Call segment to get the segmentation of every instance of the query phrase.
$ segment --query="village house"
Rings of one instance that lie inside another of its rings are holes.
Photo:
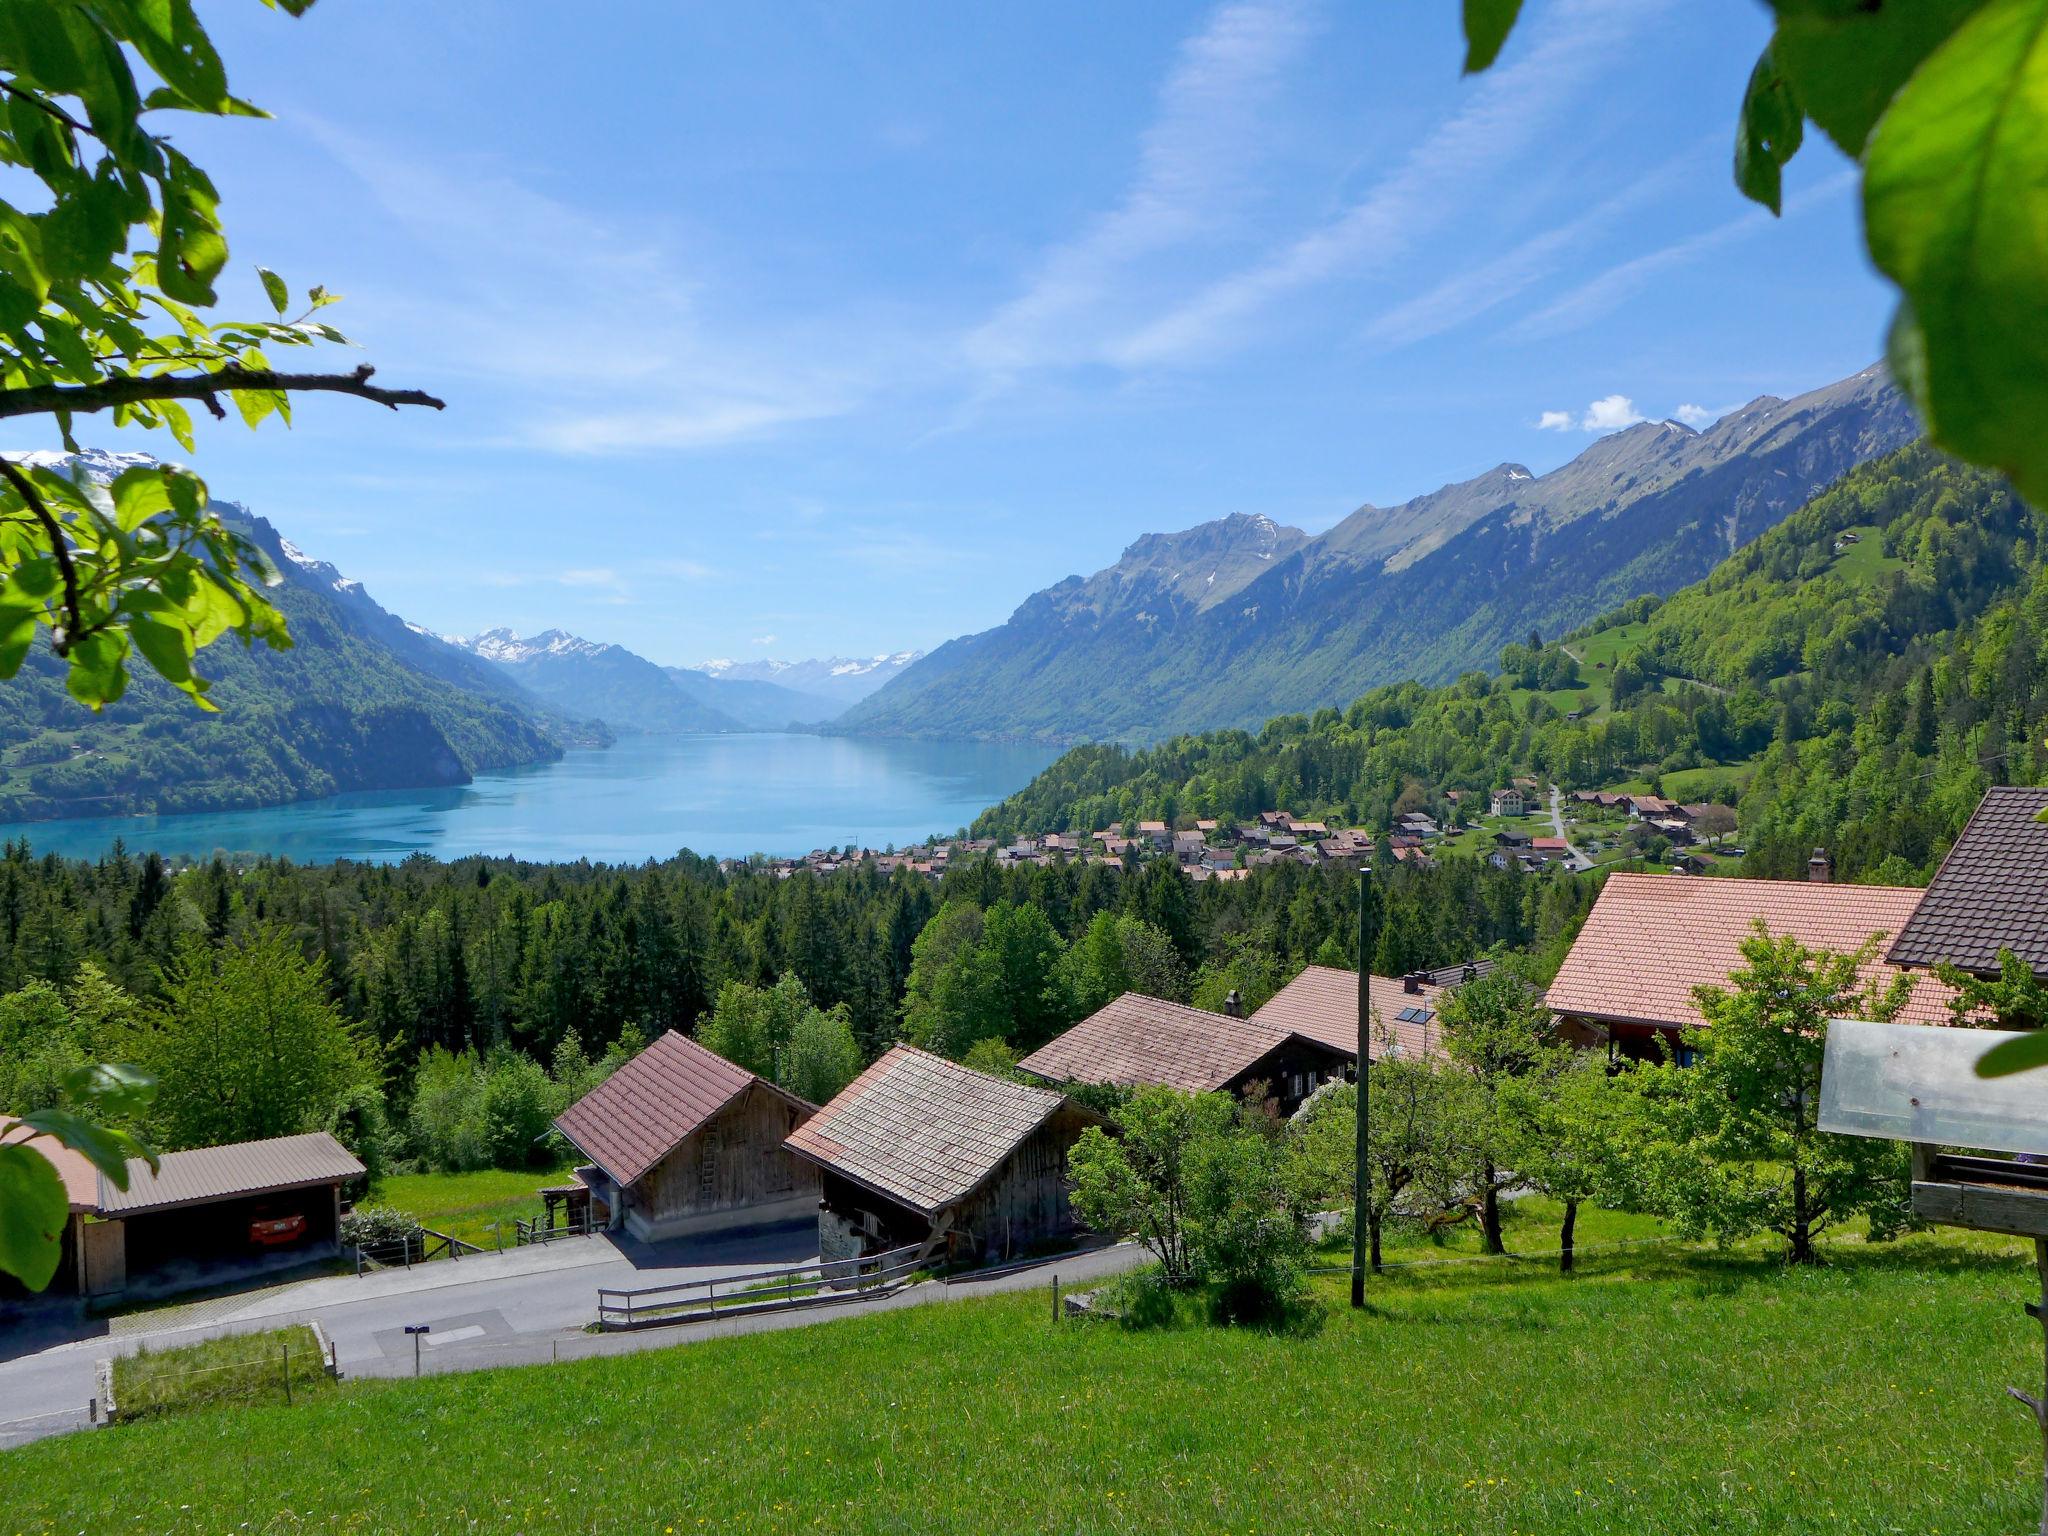
[[[103,1299],[123,1295],[162,1295],[232,1281],[338,1254],[343,1188],[366,1170],[331,1134],[320,1132],[163,1153],[155,1171],[141,1158],[128,1160],[126,1190],[118,1187],[81,1154],[45,1136],[30,1137],[19,1121],[0,1117],[0,1145],[23,1143],[55,1167],[69,1203],[59,1268],[50,1288],[57,1294]]]
[[[1343,1077],[1350,1052],[1266,1022],[1209,1011],[1128,992],[1018,1062],[1020,1070],[1054,1084],[1159,1085],[1187,1092],[1224,1092],[1236,1095],[1255,1083],[1264,1084],[1288,1114],[1322,1082]]]
[[[1702,985],[1728,986],[1731,973],[1743,965],[1740,946],[1760,919],[1772,935],[1790,935],[1807,947],[1852,952],[1874,937],[1880,946],[1863,973],[1866,982],[1884,983],[1905,972],[1883,948],[1903,932],[1923,894],[1918,889],[1805,881],[1696,879],[1623,872],[1610,876],[1548,992],[1549,1005],[1582,1043],[1605,1043],[1613,1056],[1655,1060],[1667,1048],[1681,1061],[1688,1057],[1679,1035],[1703,1023],[1693,990]],[[1900,1016],[1902,1022],[1945,1023],[1950,992],[1931,976],[1920,975]]]
[[[1177,858],[1184,864],[1200,862],[1207,850],[1206,839],[1201,831],[1181,831],[1173,834],[1173,847]]]
[[[1171,830],[1164,820],[1141,820],[1138,825],[1138,838],[1147,843],[1154,849],[1163,850],[1171,845]]]
[[[1490,812],[1493,816],[1519,816],[1524,813],[1525,803],[1522,792],[1518,786],[1510,785],[1492,791],[1489,802]]]
[[[1084,1128],[1100,1120],[1056,1091],[1015,1083],[903,1044],[889,1050],[788,1138],[786,1148],[819,1171],[819,1253],[827,1264],[910,1246],[944,1250],[955,1258],[1001,1260],[1075,1231],[1066,1167],[1067,1154]]]
[[[557,1118],[554,1127],[590,1163],[575,1172],[588,1190],[592,1219],[646,1241],[807,1217],[815,1210],[819,1184],[814,1168],[785,1151],[784,1142],[817,1108],[674,1031],[668,1031]]]
[[[1358,977],[1354,971],[1310,964],[1251,1016],[1251,1021],[1277,1031],[1315,1040],[1345,1056],[1348,1066],[1355,1074],[1358,1018]],[[1466,978],[1462,967],[1443,973],[1415,973],[1398,979],[1376,975],[1369,977],[1369,1004],[1374,1021],[1371,1033],[1372,1060],[1395,1055],[1417,1058],[1441,1058],[1443,1051],[1437,1013],[1446,988]]]

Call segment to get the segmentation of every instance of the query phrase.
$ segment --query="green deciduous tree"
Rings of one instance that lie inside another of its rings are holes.
[[[1498,1089],[1495,1105],[1507,1157],[1519,1185],[1556,1199],[1563,1207],[1559,1238],[1559,1270],[1568,1274],[1574,1267],[1576,1221],[1581,1205],[1594,1200],[1623,1206],[1633,1201],[1629,1149],[1639,1143],[1635,1112],[1641,1101],[1613,1084],[1602,1056],[1565,1047],[1554,1048],[1535,1071],[1505,1079]]]
[[[1169,1287],[1186,1288],[1200,1279],[1200,1258],[1190,1226],[1190,1157],[1201,1141],[1229,1133],[1235,1116],[1231,1102],[1219,1095],[1182,1093],[1159,1086],[1138,1087],[1112,1114],[1115,1135],[1097,1126],[1085,1129],[1069,1155],[1073,1208],[1082,1221],[1100,1232],[1137,1238],[1159,1261],[1162,1279]]]
[[[1887,1020],[1895,1016],[1910,994],[1911,977],[1867,983],[1861,974],[1875,953],[1875,939],[1850,954],[1805,948],[1792,936],[1771,936],[1760,923],[1741,947],[1744,964],[1731,975],[1732,988],[1702,987],[1696,994],[1706,1024],[1684,1036],[1697,1055],[1693,1065],[1657,1064],[1631,1074],[1645,1104],[1648,1142],[1636,1151],[1649,1199],[1689,1234],[1733,1240],[1764,1231],[1782,1236],[1792,1263],[1817,1262],[1815,1240],[1823,1231],[1862,1213],[1876,1235],[1889,1234],[1908,1218],[1906,1160],[1902,1144],[1820,1132],[1816,1126],[1828,1020],[1841,1017]]]
[[[2048,504],[2048,165],[2048,0],[1769,0],[1777,24],[1742,97],[1734,154],[1735,179],[1743,194],[1779,212],[1783,165],[1798,152],[1809,120],[1863,167],[1863,224],[1870,257],[1901,291],[1889,343],[1892,372],[1912,396],[1933,441],[1966,459],[2005,471],[2035,504]],[[1468,71],[1484,70],[1497,58],[1518,13],[1518,0],[1464,0]]]
[[[1472,1186],[1479,1201],[1483,1250],[1490,1254],[1504,1253],[1499,1202],[1512,1165],[1513,1143],[1498,1102],[1507,1083],[1543,1069],[1555,1049],[1554,1021],[1537,988],[1512,964],[1503,963],[1487,974],[1452,990],[1445,998],[1439,1013],[1445,1048],[1452,1062],[1468,1076],[1479,1095],[1466,1138]]]
[[[324,1126],[346,1092],[379,1075],[375,1056],[359,1031],[330,1000],[323,961],[309,960],[281,928],[262,924],[238,940],[215,949],[189,942],[165,976],[162,1002],[135,1037],[136,1058],[159,1079],[149,1129],[164,1148],[181,1148],[292,1134]]]

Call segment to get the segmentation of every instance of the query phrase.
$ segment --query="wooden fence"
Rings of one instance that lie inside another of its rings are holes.
[[[513,1219],[515,1246],[547,1243],[561,1238],[591,1235],[604,1230],[604,1223],[587,1217],[575,1220],[556,1220],[552,1210],[543,1217]]]
[[[601,1330],[612,1331],[690,1322],[713,1318],[862,1299],[899,1287],[926,1262],[924,1247],[910,1246],[856,1259],[833,1260],[662,1286],[633,1289],[598,1289],[598,1323]]]
[[[404,1267],[440,1259],[458,1259],[464,1254],[477,1254],[485,1251],[480,1246],[432,1229],[422,1228],[409,1236],[369,1244],[353,1245],[358,1275],[372,1269]]]

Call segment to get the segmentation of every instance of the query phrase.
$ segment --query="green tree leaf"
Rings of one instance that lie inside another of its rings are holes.
[[[1744,195],[1778,213],[1782,211],[1782,167],[1799,150],[1803,137],[1803,111],[1791,85],[1780,72],[1770,46],[1758,58],[1747,86],[1739,120],[1735,160],[1735,181]]]
[[[1867,148],[1864,205],[1868,243],[1876,264],[1899,285],[1911,307],[1919,361],[1915,398],[1933,441],[1959,455],[2006,470],[2029,500],[2048,505],[2048,306],[2048,0],[1990,0],[1920,67],[1879,122]]]
[[[69,1200],[61,1180],[50,1161],[24,1143],[0,1143],[0,1270],[14,1275],[34,1291],[47,1287],[61,1258],[63,1229],[69,1218]]]
[[[1771,52],[1783,74],[1792,82],[1805,113],[1849,155],[1860,158],[1873,126],[1919,64],[1985,2],[1981,0],[1908,0],[1904,3],[1871,4],[1868,0],[1775,0],[1778,22]]]
[[[1468,44],[1464,69],[1467,74],[1482,72],[1495,62],[1518,17],[1521,0],[1463,0],[1463,29]]]
[[[2003,1042],[1987,1051],[1978,1061],[1975,1068],[1976,1075],[1985,1078],[2002,1077],[2048,1066],[2048,1029],[2043,1029]]]
[[[289,290],[284,280],[274,272],[259,266],[257,270],[267,296],[280,317],[287,312],[290,302]]]

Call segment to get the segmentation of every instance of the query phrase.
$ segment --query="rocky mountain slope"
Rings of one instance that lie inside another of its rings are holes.
[[[1254,725],[1276,714],[1343,704],[1373,685],[1403,678],[1443,682],[1468,669],[1491,667],[1502,645],[1535,631],[1552,636],[1641,593],[1667,593],[1695,579],[1852,467],[1917,437],[1911,410],[1878,367],[1788,401],[1763,396],[1700,432],[1676,422],[1644,422],[1598,440],[1571,462],[1542,476],[1511,463],[1392,508],[1365,505],[1317,538],[1242,515],[1134,543],[1115,566],[1028,597],[1004,625],[942,646],[836,721],[833,730],[881,735],[1146,742],[1187,730]]]

